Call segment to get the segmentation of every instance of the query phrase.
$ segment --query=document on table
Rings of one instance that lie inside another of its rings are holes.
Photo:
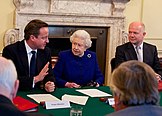
[[[101,91],[97,89],[77,89],[79,90],[75,90],[77,91],[87,95],[91,97],[99,97],[112,96],[112,95],[105,92]]]
[[[29,94],[31,95],[26,95],[29,97],[35,100],[37,103],[51,101],[60,101],[60,99],[59,99],[54,96],[50,94]]]
[[[62,96],[62,100],[65,101],[69,101],[77,104],[84,105],[85,105],[88,99],[88,96],[84,96],[70,95],[66,94]]]

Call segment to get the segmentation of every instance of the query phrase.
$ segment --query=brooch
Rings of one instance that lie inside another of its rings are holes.
[[[90,58],[91,58],[91,54],[88,54],[87,57]]]

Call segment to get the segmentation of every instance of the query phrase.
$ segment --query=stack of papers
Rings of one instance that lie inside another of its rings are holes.
[[[70,108],[70,104],[69,101],[62,101],[54,96],[50,94],[32,94],[30,95],[26,95],[29,97],[33,99],[38,103],[43,102],[45,102],[45,105],[46,109],[51,109],[66,108]]]
[[[62,100],[65,101],[69,101],[77,104],[84,105],[85,105],[88,99],[88,96],[82,96],[72,95],[68,95],[66,94],[62,96]]]
[[[32,94],[30,95],[26,95],[29,97],[35,100],[37,103],[51,101],[60,101],[60,99],[59,99],[54,96],[50,94]]]
[[[112,95],[104,92],[97,89],[77,89],[79,90],[75,90],[77,91],[87,95],[91,97],[101,97],[112,96]]]

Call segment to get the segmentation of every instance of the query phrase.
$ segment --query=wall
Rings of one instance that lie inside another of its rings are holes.
[[[125,30],[127,31],[128,26],[130,22],[135,21],[142,21],[145,23],[146,27],[147,35],[145,39],[147,42],[155,44],[157,47],[159,52],[159,56],[162,56],[162,35],[161,29],[162,31],[162,22],[161,24],[162,19],[161,8],[162,0],[155,0],[157,1],[153,3],[152,0],[130,0],[130,1],[127,5],[126,10],[124,11],[126,18]],[[1,0],[0,9],[1,7],[0,14],[0,26],[1,24],[0,31],[0,52],[1,52],[4,46],[3,45],[3,40],[5,32],[9,29],[14,27],[14,23],[13,25],[14,19],[14,12],[15,8],[13,4],[13,0]]]
[[[13,0],[1,0],[0,7],[1,8],[0,13],[0,52],[1,52],[4,46],[3,45],[3,40],[5,32],[9,29],[14,27],[14,23],[13,25],[14,19],[14,11],[15,7],[12,1]]]
[[[146,41],[153,44],[157,46],[160,58],[161,56],[162,58],[162,16],[161,9],[162,11],[161,3],[162,5],[162,0],[156,0],[156,2],[152,2],[151,0],[147,1],[145,1],[143,7],[143,15],[142,19],[144,23],[145,22],[147,34],[145,38]]]
[[[145,41],[152,44],[156,45],[158,50],[159,57],[162,57],[162,16],[161,9],[162,11],[161,3],[162,5],[162,0],[157,0],[154,2],[151,0],[131,0],[127,5],[125,12],[126,20],[126,28],[125,28],[127,31],[129,23],[133,21],[141,21],[145,23],[146,29],[147,35],[146,33]]]
[[[142,7],[142,0],[130,0],[130,1],[126,6],[126,8],[124,12],[125,14],[126,19],[125,23],[126,21],[125,31],[127,31],[128,27],[130,22],[135,21],[141,21],[141,17]]]

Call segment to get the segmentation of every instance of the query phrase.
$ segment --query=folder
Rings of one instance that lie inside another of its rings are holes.
[[[161,91],[162,91],[162,81],[159,81],[158,84],[158,90]]]
[[[20,110],[22,111],[29,112],[34,112],[38,111],[38,104],[32,102],[19,96],[16,96],[13,100],[14,105]]]

